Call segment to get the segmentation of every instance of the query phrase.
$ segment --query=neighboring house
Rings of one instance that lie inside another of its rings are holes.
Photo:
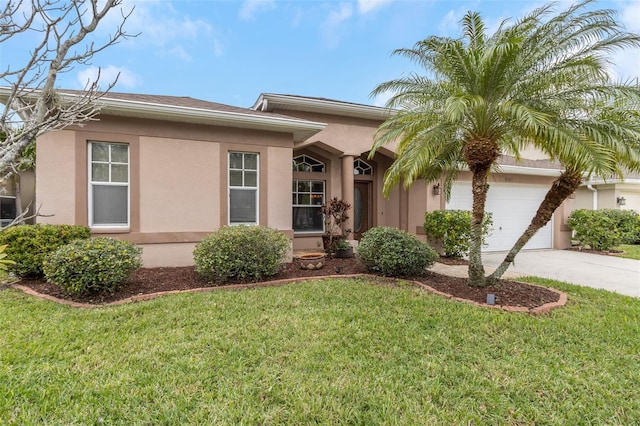
[[[384,174],[394,159],[393,147],[382,149],[370,160],[368,156],[376,129],[389,115],[388,109],[319,98],[270,94],[262,94],[252,108],[241,108],[184,97],[109,93],[101,101],[104,105],[98,120],[44,135],[37,139],[37,201],[42,213],[54,215],[38,218],[38,222],[89,225],[93,234],[127,239],[144,247],[143,257],[146,267],[192,265],[192,249],[204,236],[225,225],[259,224],[278,229],[291,238],[294,249],[319,249],[324,231],[320,208],[323,202],[335,196],[353,204],[351,228],[355,239],[372,226],[393,226],[421,235],[425,211],[449,208],[470,208],[470,175],[463,172],[454,186],[451,201],[445,201],[442,183],[417,182],[408,191],[398,186],[386,200],[381,193]],[[501,173],[493,173],[487,208],[493,215],[494,229],[487,250],[507,250],[529,222],[549,186],[560,170],[533,150],[522,156],[527,159],[517,165],[511,158],[502,158]],[[563,248],[569,245],[570,234],[565,222],[574,200],[569,200],[555,212],[553,221],[526,248]]]
[[[12,223],[19,214],[28,208],[28,214],[21,216],[28,218],[25,222],[33,223],[33,218],[29,218],[33,213],[36,207],[33,205],[35,186],[35,175],[32,170],[22,172],[3,181],[0,181],[0,225],[4,227]]]
[[[640,213],[640,174],[628,173],[624,179],[610,179],[604,180],[600,178],[594,178],[585,182],[576,192],[576,196],[574,202],[574,209],[613,209],[634,210]]]

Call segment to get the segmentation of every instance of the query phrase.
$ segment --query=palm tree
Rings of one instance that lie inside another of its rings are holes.
[[[472,228],[469,258],[469,284],[476,286],[487,285],[500,278],[519,251],[535,232],[547,223],[555,210],[580,184],[584,176],[595,174],[604,177],[619,175],[622,167],[640,171],[640,120],[637,113],[640,102],[640,89],[637,84],[613,82],[608,71],[607,55],[617,49],[640,46],[640,36],[627,32],[616,21],[613,10],[588,10],[592,1],[586,0],[554,15],[554,3],[539,8],[514,23],[505,20],[492,36],[486,34],[484,22],[478,13],[468,12],[462,20],[462,37],[454,38],[430,36],[410,49],[398,49],[393,53],[410,59],[425,69],[426,75],[413,74],[379,85],[371,94],[393,93],[386,105],[397,112],[377,130],[371,156],[383,145],[393,142],[397,147],[395,161],[385,175],[383,191],[387,196],[393,187],[402,181],[407,188],[417,179],[435,180],[444,175],[448,185],[464,167],[472,173]],[[495,169],[500,155],[512,155],[519,160],[521,149],[533,145],[564,166],[564,171],[552,186],[529,227],[494,274],[486,278],[481,256],[482,226],[490,172]]]

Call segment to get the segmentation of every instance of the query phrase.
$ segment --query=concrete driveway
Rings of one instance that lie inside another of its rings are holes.
[[[521,252],[516,256],[515,263],[507,271],[522,276],[529,275],[543,277],[599,289],[603,289],[634,297],[640,297],[640,260],[636,260],[565,250],[530,250]],[[497,267],[505,256],[507,252],[485,252],[483,256],[483,265],[491,267]]]

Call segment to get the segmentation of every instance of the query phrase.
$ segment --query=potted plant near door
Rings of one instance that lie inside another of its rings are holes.
[[[328,253],[330,258],[336,250],[336,246],[342,239],[346,244],[346,238],[349,232],[351,232],[350,229],[345,229],[345,225],[349,217],[347,213],[352,206],[348,203],[335,197],[322,205],[321,212],[324,217],[325,229],[325,233],[323,236],[323,243],[325,251]]]
[[[335,254],[336,258],[351,258],[354,256],[353,249],[352,245],[344,238],[337,241],[335,245]]]

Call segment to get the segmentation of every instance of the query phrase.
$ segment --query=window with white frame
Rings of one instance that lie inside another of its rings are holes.
[[[0,182],[0,219],[2,227],[9,225],[15,219],[17,214],[16,209],[16,199],[14,189],[15,189],[14,184],[15,182],[13,177]]]
[[[95,227],[127,227],[129,223],[129,145],[120,143],[90,142],[88,151],[89,159],[89,225]]]
[[[228,165],[229,201],[228,205],[229,221],[229,225],[248,224],[257,224],[259,215],[258,210],[259,158],[259,154],[255,153],[237,152],[230,152]]]
[[[293,174],[294,176],[292,190],[293,218],[293,228],[296,233],[312,233],[324,231],[324,223],[321,211],[322,206],[325,200],[325,180],[315,179],[310,179],[311,173],[323,173],[325,170],[325,164],[318,160],[307,155],[301,155],[293,158]]]
[[[293,179],[293,229],[297,232],[323,232],[324,228],[321,208],[324,201],[325,185],[325,181],[305,180]]]

